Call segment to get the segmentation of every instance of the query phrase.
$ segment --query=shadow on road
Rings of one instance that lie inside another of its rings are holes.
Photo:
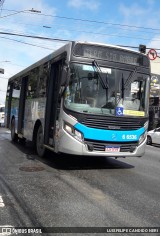
[[[85,156],[81,156],[63,155],[64,156],[60,155],[58,158],[57,155],[47,156],[45,162],[45,163],[50,165],[50,166],[55,168],[58,169],[67,170],[86,169],[84,170],[91,169],[125,169],[134,168],[134,166],[130,165],[118,160],[112,159],[114,158],[104,157]]]
[[[149,145],[147,146],[151,146],[155,147],[160,148],[160,144],[151,144],[153,145]]]
[[[98,157],[92,156],[78,156],[63,154],[56,154],[49,151],[47,151],[47,155],[43,158],[39,157],[36,153],[31,143],[29,142],[28,142],[24,145],[23,145],[19,143],[13,143],[20,151],[26,154],[26,158],[30,160],[37,160],[53,168],[55,168],[61,170],[78,170],[85,169],[83,170],[92,169],[127,169],[134,168],[134,166],[126,163],[122,161],[114,159],[115,158],[104,157],[96,156]]]

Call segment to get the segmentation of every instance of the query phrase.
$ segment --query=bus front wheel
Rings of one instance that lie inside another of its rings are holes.
[[[11,138],[13,142],[14,140],[14,142],[18,140],[18,136],[15,132],[15,119],[13,118],[11,122]]]
[[[37,132],[36,141],[36,148],[37,154],[41,157],[43,157],[45,155],[46,149],[45,149],[43,141],[44,139],[42,126],[40,125],[38,128]]]

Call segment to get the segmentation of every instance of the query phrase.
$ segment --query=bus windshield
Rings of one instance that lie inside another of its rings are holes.
[[[64,103],[66,108],[77,112],[84,113],[88,113],[115,116],[115,115],[132,116],[146,116],[146,85],[148,76],[137,72],[136,68],[132,71],[121,69],[98,66],[93,64],[91,65],[72,63],[71,66],[71,72],[69,84],[66,90],[65,95]],[[117,112],[119,108],[119,114]]]

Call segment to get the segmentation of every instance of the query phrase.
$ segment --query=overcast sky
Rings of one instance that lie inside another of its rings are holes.
[[[95,41],[105,43],[118,45],[139,46],[139,44],[144,44],[148,47],[155,48],[160,48],[160,0],[84,0],[34,0],[30,1],[26,0],[0,0],[0,57],[0,68],[3,68],[5,71],[4,75],[0,74],[0,104],[5,102],[5,94],[8,78],[40,59],[49,54],[64,43],[60,42],[51,41],[7,35],[6,33],[10,33],[35,36],[39,36],[69,40],[76,40]],[[42,12],[40,13],[33,13],[29,12],[32,8]]]

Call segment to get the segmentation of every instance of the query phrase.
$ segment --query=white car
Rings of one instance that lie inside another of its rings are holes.
[[[0,127],[3,126],[4,126],[5,110],[5,106],[4,105],[0,105]]]
[[[154,144],[160,144],[160,127],[158,128],[157,128],[148,132],[147,135],[147,144],[150,145],[153,143]]]

